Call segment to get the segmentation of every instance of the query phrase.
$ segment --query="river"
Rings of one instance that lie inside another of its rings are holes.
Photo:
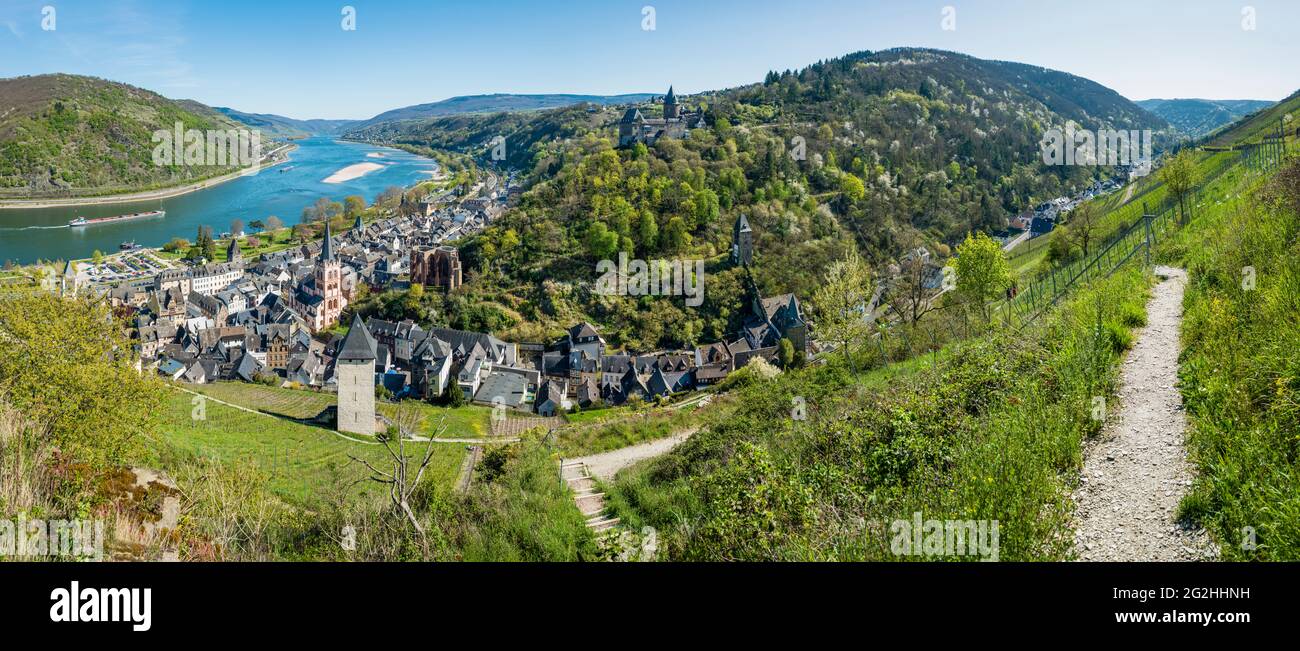
[[[315,137],[297,141],[298,148],[289,154],[289,163],[263,169],[258,174],[235,179],[214,187],[171,198],[143,202],[33,209],[0,209],[0,260],[26,264],[39,260],[80,259],[90,257],[95,250],[113,254],[125,240],[152,247],[160,246],[176,236],[193,241],[200,225],[210,226],[216,234],[229,231],[232,220],[241,219],[245,225],[275,215],[288,226],[300,222],[302,210],[323,196],[340,202],[347,195],[361,195],[369,203],[388,186],[406,187],[430,178],[437,165],[433,160],[394,149],[336,140],[329,137]],[[95,218],[161,209],[166,210],[166,217],[70,229],[65,224],[79,216]],[[374,163],[384,166],[363,176],[338,183],[324,183],[325,179],[346,167],[363,163]]]

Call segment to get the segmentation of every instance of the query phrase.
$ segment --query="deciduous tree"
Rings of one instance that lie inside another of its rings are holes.
[[[866,311],[873,293],[871,271],[854,250],[845,259],[837,261],[830,266],[822,286],[814,294],[813,301],[817,315],[816,328],[820,338],[837,344],[841,347],[850,370],[855,372],[851,354],[852,345],[867,338],[872,330]]]
[[[985,320],[989,318],[989,302],[998,297],[1012,282],[1010,270],[1004,253],[999,243],[982,232],[970,235],[957,249],[954,266],[956,273],[956,286],[959,293],[978,306]]]

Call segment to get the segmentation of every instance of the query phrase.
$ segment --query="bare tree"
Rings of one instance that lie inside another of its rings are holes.
[[[1157,174],[1159,180],[1165,184],[1168,195],[1172,197],[1177,205],[1179,214],[1179,224],[1185,224],[1189,221],[1190,206],[1188,200],[1199,181],[1199,174],[1196,163],[1190,150],[1184,149],[1167,160]]]
[[[919,240],[912,240],[913,246],[909,248],[908,254],[903,257],[898,264],[899,273],[888,286],[887,301],[891,309],[908,325],[916,325],[925,315],[939,308],[939,302],[934,299],[939,292],[937,288],[925,286],[934,266],[930,263],[928,254],[923,254]]]
[[[425,531],[410,505],[410,501],[432,459],[435,443],[427,442],[423,457],[417,468],[411,468],[413,459],[405,452],[405,441],[408,435],[414,437],[425,420],[420,408],[414,404],[402,403],[397,406],[390,432],[377,436],[390,456],[390,466],[386,471],[369,462],[356,456],[349,455],[353,462],[363,465],[369,472],[368,480],[389,486],[389,497],[394,508],[401,512],[423,539]],[[446,432],[445,418],[440,420],[435,430],[435,439]]]
[[[1100,212],[1093,203],[1089,202],[1080,205],[1070,212],[1068,222],[1065,227],[1068,240],[1080,248],[1084,257],[1087,258],[1090,253],[1091,244],[1095,241],[1100,228],[1101,216]]]

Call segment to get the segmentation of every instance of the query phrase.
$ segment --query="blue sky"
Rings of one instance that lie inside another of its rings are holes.
[[[1300,3],[1293,0],[1087,0],[850,0],[566,0],[553,2],[509,0],[224,0],[0,0],[0,77],[56,72],[94,75],[141,86],[173,98],[192,98],[208,104],[305,118],[366,118],[388,109],[460,95],[496,92],[616,94],[630,92],[663,92],[670,83],[686,94],[759,81],[768,69],[792,69],[850,52],[910,45],[950,49],[980,57],[1020,61],[1071,72],[1109,86],[1129,98],[1180,97],[1279,99],[1300,88]],[[356,31],[344,31],[342,9],[349,5],[356,10]],[[945,6],[955,9],[956,30],[941,29]],[[655,30],[643,30],[643,6],[654,6]],[[54,7],[55,30],[42,30],[42,10]],[[1243,7],[1253,8],[1255,30],[1243,30]]]

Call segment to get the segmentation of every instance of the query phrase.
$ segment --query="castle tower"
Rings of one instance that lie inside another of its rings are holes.
[[[320,256],[314,272],[316,293],[321,297],[322,330],[337,322],[347,302],[342,293],[342,279],[341,264],[334,254],[329,220],[325,226],[325,234]]]
[[[731,258],[733,263],[745,266],[749,266],[752,262],[753,250],[753,232],[746,218],[742,213],[733,226],[733,237]]]
[[[668,119],[674,119],[679,117],[679,109],[675,95],[671,84],[668,92],[664,99],[664,117]]]
[[[227,249],[227,258],[229,262],[242,262],[242,251],[237,238],[232,237]]]
[[[337,431],[372,435],[376,434],[375,401],[375,366],[377,354],[376,341],[371,335],[358,314],[354,318],[350,329],[340,346],[337,355],[335,373],[338,388]]]

